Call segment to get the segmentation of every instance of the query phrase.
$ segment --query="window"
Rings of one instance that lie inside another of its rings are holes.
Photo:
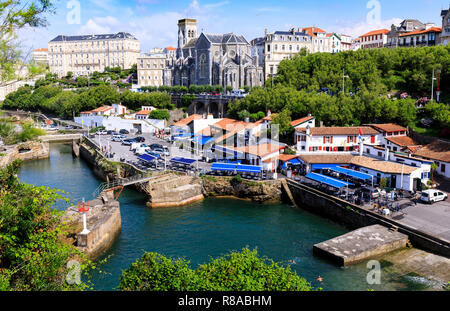
[[[441,172],[444,173],[446,172],[446,168],[445,164],[441,164]]]

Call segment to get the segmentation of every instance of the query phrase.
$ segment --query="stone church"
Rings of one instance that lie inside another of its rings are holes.
[[[224,87],[230,86],[234,89],[241,89],[245,86],[251,87],[264,85],[264,77],[263,68],[259,66],[258,56],[253,49],[249,42],[242,36],[231,33],[221,35],[201,33],[198,37],[197,32],[197,21],[194,19],[183,19],[178,22],[178,41],[177,58],[175,62],[172,75],[173,79],[173,85],[220,85]]]

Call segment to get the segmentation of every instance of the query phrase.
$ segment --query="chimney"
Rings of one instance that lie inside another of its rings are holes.
[[[249,123],[250,121],[249,117],[246,117],[245,119],[245,123]]]
[[[311,126],[307,125],[306,130],[306,134],[308,137],[311,133],[310,127]]]
[[[323,127],[323,121],[320,121],[320,126],[318,127]]]
[[[267,117],[271,116],[271,111],[269,109],[267,112]]]

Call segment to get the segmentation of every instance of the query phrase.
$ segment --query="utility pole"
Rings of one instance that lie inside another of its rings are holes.
[[[432,85],[431,96],[431,100],[435,99],[434,98],[434,82],[436,79],[434,76],[435,69],[433,67],[432,80]]]
[[[345,92],[345,78],[349,78],[349,76],[346,76],[345,73],[345,69],[343,69],[343,74],[342,89],[342,93],[344,96]]]

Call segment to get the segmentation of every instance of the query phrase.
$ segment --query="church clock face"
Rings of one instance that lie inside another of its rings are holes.
[[[230,58],[234,58],[236,56],[236,52],[234,50],[230,50],[232,51],[229,51],[229,56]]]

